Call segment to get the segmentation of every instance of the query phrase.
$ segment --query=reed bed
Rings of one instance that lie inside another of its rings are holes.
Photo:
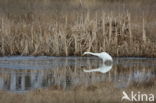
[[[121,103],[122,93],[124,91],[129,92],[134,91],[136,94],[139,90],[142,93],[156,93],[155,88],[156,87],[150,88],[137,88],[135,87],[127,89],[117,89],[110,86],[110,83],[105,84],[101,83],[100,84],[96,84],[88,87],[81,87],[75,90],[67,91],[62,90],[60,89],[52,88],[44,89],[40,89],[23,94],[17,94],[0,91],[1,96],[0,94],[1,102],[4,103],[31,103],[29,102],[38,103],[52,103],[50,102],[57,103],[95,103]],[[129,103],[128,101],[124,101],[124,103]]]
[[[45,0],[43,4],[40,0],[34,2],[34,5],[31,0],[23,2],[18,1],[17,4],[12,3],[13,10],[6,6],[10,5],[9,0],[0,4],[6,4],[0,8],[4,8],[2,9],[0,17],[0,56],[13,55],[31,55],[35,56],[39,55],[58,56],[81,55],[85,51],[100,52],[105,51],[109,52],[112,56],[135,56],[156,57],[156,46],[154,25],[154,20],[155,15],[151,16],[149,22],[149,16],[146,9],[142,13],[138,12],[138,15],[132,12],[130,8],[134,2],[130,3],[126,0],[125,5],[128,5],[125,11],[124,7],[121,7],[121,12],[113,10],[101,9],[103,10],[96,10],[96,7],[92,8],[79,1],[74,3],[81,5],[73,7],[74,4],[70,2],[65,2],[63,8],[61,3],[55,1]],[[116,5],[121,6],[122,2],[109,2],[105,6],[112,5]],[[143,8],[145,0],[136,3],[142,5],[139,7]],[[52,3],[57,4],[58,8],[53,5],[51,8],[47,5]],[[20,4],[24,5],[25,9],[21,9],[23,8],[16,5]],[[75,10],[70,10],[73,8]],[[142,15],[140,18],[140,13]],[[88,2],[87,0],[84,1]]]

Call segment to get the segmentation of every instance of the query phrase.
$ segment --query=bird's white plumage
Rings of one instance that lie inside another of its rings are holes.
[[[97,56],[103,60],[103,62],[107,61],[108,60],[113,61],[112,57],[106,52],[96,53],[88,52],[84,52],[84,55],[88,54],[92,55]]]
[[[102,59],[104,63],[103,64],[103,65],[96,69],[86,70],[83,71],[86,72],[98,72],[105,73],[111,70],[112,68],[112,63],[111,65],[107,65],[106,66],[105,61],[109,60],[107,61],[113,61],[112,57],[107,53],[106,52],[96,53],[88,52],[84,52],[84,55],[88,54],[96,56]]]
[[[104,73],[108,72],[112,69],[112,65],[105,65],[105,63],[103,63],[103,65],[98,68],[94,69],[86,70],[83,71],[86,72],[99,72]]]

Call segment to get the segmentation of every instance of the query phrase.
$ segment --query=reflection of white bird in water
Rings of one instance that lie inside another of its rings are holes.
[[[113,61],[112,57],[107,53],[106,52],[96,53],[88,52],[84,52],[84,55],[88,54],[96,56],[102,59],[104,61],[102,62],[109,61]]]
[[[86,70],[83,71],[86,72],[98,72],[105,73],[111,70],[112,69],[112,65],[105,65],[103,62],[103,65],[96,69]]]
[[[103,60],[103,65],[96,69],[88,70],[84,70],[84,72],[98,72],[105,73],[111,70],[112,69],[112,63],[111,64],[111,65],[106,65],[105,62],[107,61],[111,61],[112,62],[113,61],[112,57],[107,53],[105,52],[99,53],[85,52],[84,55],[86,54],[90,54],[96,56],[97,56]]]

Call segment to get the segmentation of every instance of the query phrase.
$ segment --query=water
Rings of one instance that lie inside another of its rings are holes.
[[[111,86],[112,84],[114,88],[129,88],[135,86],[141,87],[145,87],[146,88],[155,86],[156,80],[156,59],[144,58],[114,58],[113,64],[109,63],[109,62],[104,64],[99,58],[95,57],[48,57],[44,56],[38,57],[27,57],[17,56],[15,57],[1,57],[0,60],[0,89],[12,92],[20,93],[23,92],[27,92],[39,88],[58,87],[63,89],[68,90],[72,89],[78,86],[87,86],[98,83],[102,82],[105,83],[111,83]]]

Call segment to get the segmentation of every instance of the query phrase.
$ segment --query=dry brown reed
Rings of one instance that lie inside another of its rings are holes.
[[[142,93],[156,93],[155,88],[156,87],[150,88],[135,88],[135,87],[128,89],[120,89],[116,89],[111,86],[110,87],[110,83],[105,84],[101,83],[100,84],[96,84],[88,87],[80,87],[75,90],[63,91],[65,90],[58,89],[56,88],[40,89],[30,92],[23,94],[17,94],[0,91],[0,102],[3,103],[33,103],[31,102],[36,103],[119,103],[121,102],[122,92],[124,90],[124,91],[129,92],[134,91],[136,94],[139,90]],[[129,103],[128,101],[124,101],[124,103]]]
[[[74,10],[68,10],[73,8],[72,3],[67,2],[69,7],[63,8],[61,3],[57,8],[53,5],[51,9],[48,5],[53,3],[49,0],[44,0],[45,4],[38,0],[33,4],[31,0],[28,2],[22,2],[18,1],[17,4],[12,4],[14,7],[12,11],[7,7],[5,7],[11,3],[8,1],[4,3],[6,6],[2,7],[7,9],[1,11],[2,13],[0,16],[0,56],[11,55],[49,55],[58,56],[81,55],[85,51],[100,52],[105,51],[109,52],[112,56],[137,56],[156,57],[156,51],[154,27],[153,30],[151,26],[151,21],[149,22],[146,11],[143,17],[140,17],[140,12],[138,15],[132,12],[130,8],[134,2],[133,0],[131,4],[130,1],[126,0],[129,4],[129,5],[125,1],[123,5],[128,5],[127,9],[126,7],[120,8],[122,11],[126,8],[127,12],[122,12],[111,10],[111,12],[104,8],[104,10],[95,10],[86,6],[80,7],[75,6]],[[123,2],[109,2],[105,6],[112,5],[116,5],[120,6]],[[18,10],[16,6],[21,3],[21,4],[25,5],[25,9],[20,11],[20,6]],[[142,9],[145,1],[135,3],[141,6]],[[83,5],[82,1],[77,0]],[[153,20],[154,16],[149,20]],[[52,9],[55,7],[56,11]],[[58,4],[59,2],[55,3],[53,4]],[[67,10],[62,10],[64,8]],[[138,20],[138,22],[135,21]]]

